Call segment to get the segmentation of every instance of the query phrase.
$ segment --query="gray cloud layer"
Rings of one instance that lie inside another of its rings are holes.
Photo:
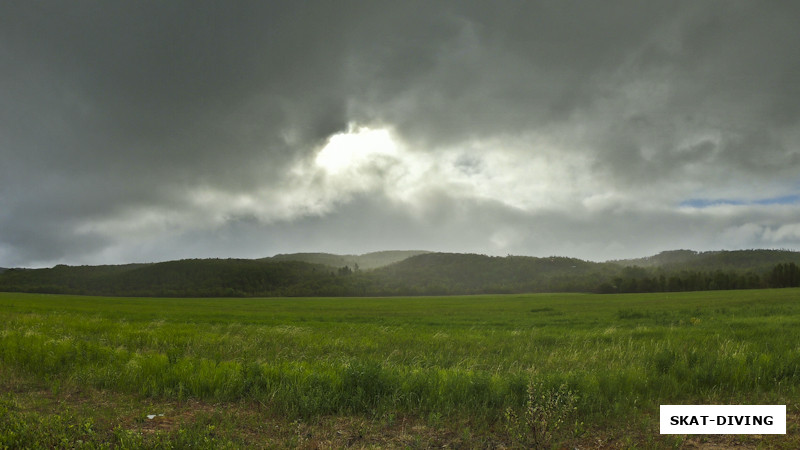
[[[0,9],[0,266],[150,261],[182,257],[233,256],[255,257],[294,251],[358,252],[397,248],[545,255],[555,254],[596,259],[638,256],[669,248],[800,247],[800,62],[799,7],[790,2],[469,2],[40,2],[10,1]],[[334,136],[349,133],[354,153],[331,166],[317,157]]]

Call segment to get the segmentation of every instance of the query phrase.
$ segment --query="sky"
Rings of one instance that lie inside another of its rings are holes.
[[[0,3],[0,267],[45,267],[57,264],[111,264],[193,258],[257,258],[292,252],[358,253],[411,249],[496,255],[567,256],[598,261],[645,256],[672,249],[704,250],[800,247],[800,3],[771,1],[421,1],[43,1],[11,0]]]

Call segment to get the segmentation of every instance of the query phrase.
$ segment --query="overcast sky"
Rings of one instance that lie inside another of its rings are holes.
[[[43,1],[11,0],[0,3],[0,267],[147,262],[184,258],[229,257],[253,258],[293,252],[361,253],[380,250],[405,249],[542,256],[557,255],[599,260],[644,256],[670,249],[800,248],[800,3],[772,1],[453,2],[409,1]]]

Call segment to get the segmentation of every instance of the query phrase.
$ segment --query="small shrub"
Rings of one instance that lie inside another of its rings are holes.
[[[528,384],[527,399],[521,418],[513,408],[508,408],[505,415],[507,431],[515,445],[530,448],[548,448],[567,433],[567,424],[575,421],[577,413],[577,406],[578,396],[563,383],[556,388],[549,387],[538,381],[532,381]]]
[[[678,356],[676,352],[670,349],[662,349],[654,354],[652,358],[652,362],[655,369],[657,373],[663,374],[667,374],[675,364],[678,360]]]

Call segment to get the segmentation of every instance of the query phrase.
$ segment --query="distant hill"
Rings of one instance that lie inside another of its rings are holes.
[[[379,280],[381,285],[399,293],[412,294],[488,293],[564,291],[568,290],[589,291],[617,269],[602,263],[589,262],[573,258],[555,257],[541,258],[521,256],[494,257],[474,254],[428,253],[411,257],[400,262],[375,270],[372,275]]]
[[[194,297],[217,296],[366,296],[478,294],[542,292],[587,292],[610,293],[703,290],[800,286],[800,252],[759,250],[704,252],[678,250],[665,252],[646,258],[600,263],[565,257],[492,256],[468,254],[396,251],[370,253],[363,255],[336,255],[321,253],[305,253],[253,260],[241,259],[195,259],[146,264],[91,266],[57,266],[45,269],[8,269],[0,273],[0,291],[7,291],[122,296],[181,296]]]
[[[0,275],[0,290],[29,292],[135,296],[278,296],[294,294],[293,287],[307,283],[321,282],[325,285],[333,285],[328,279],[335,275],[327,266],[294,261],[275,262],[237,259],[197,259],[144,264],[93,266],[67,266],[61,265],[46,269],[11,269]]]
[[[729,270],[733,269],[740,270],[765,270],[782,263],[791,263],[800,264],[800,252],[781,250],[753,250],[719,251],[698,252],[690,250],[663,251],[656,255],[644,258],[614,261],[614,263],[625,266],[634,266],[672,270],[697,269]]]
[[[325,253],[307,253],[279,254],[269,258],[263,258],[263,260],[282,261],[299,261],[314,264],[320,264],[335,268],[348,267],[352,269],[369,270],[384,266],[401,261],[410,257],[422,254],[429,253],[425,251],[382,251],[356,255],[340,255]]]

